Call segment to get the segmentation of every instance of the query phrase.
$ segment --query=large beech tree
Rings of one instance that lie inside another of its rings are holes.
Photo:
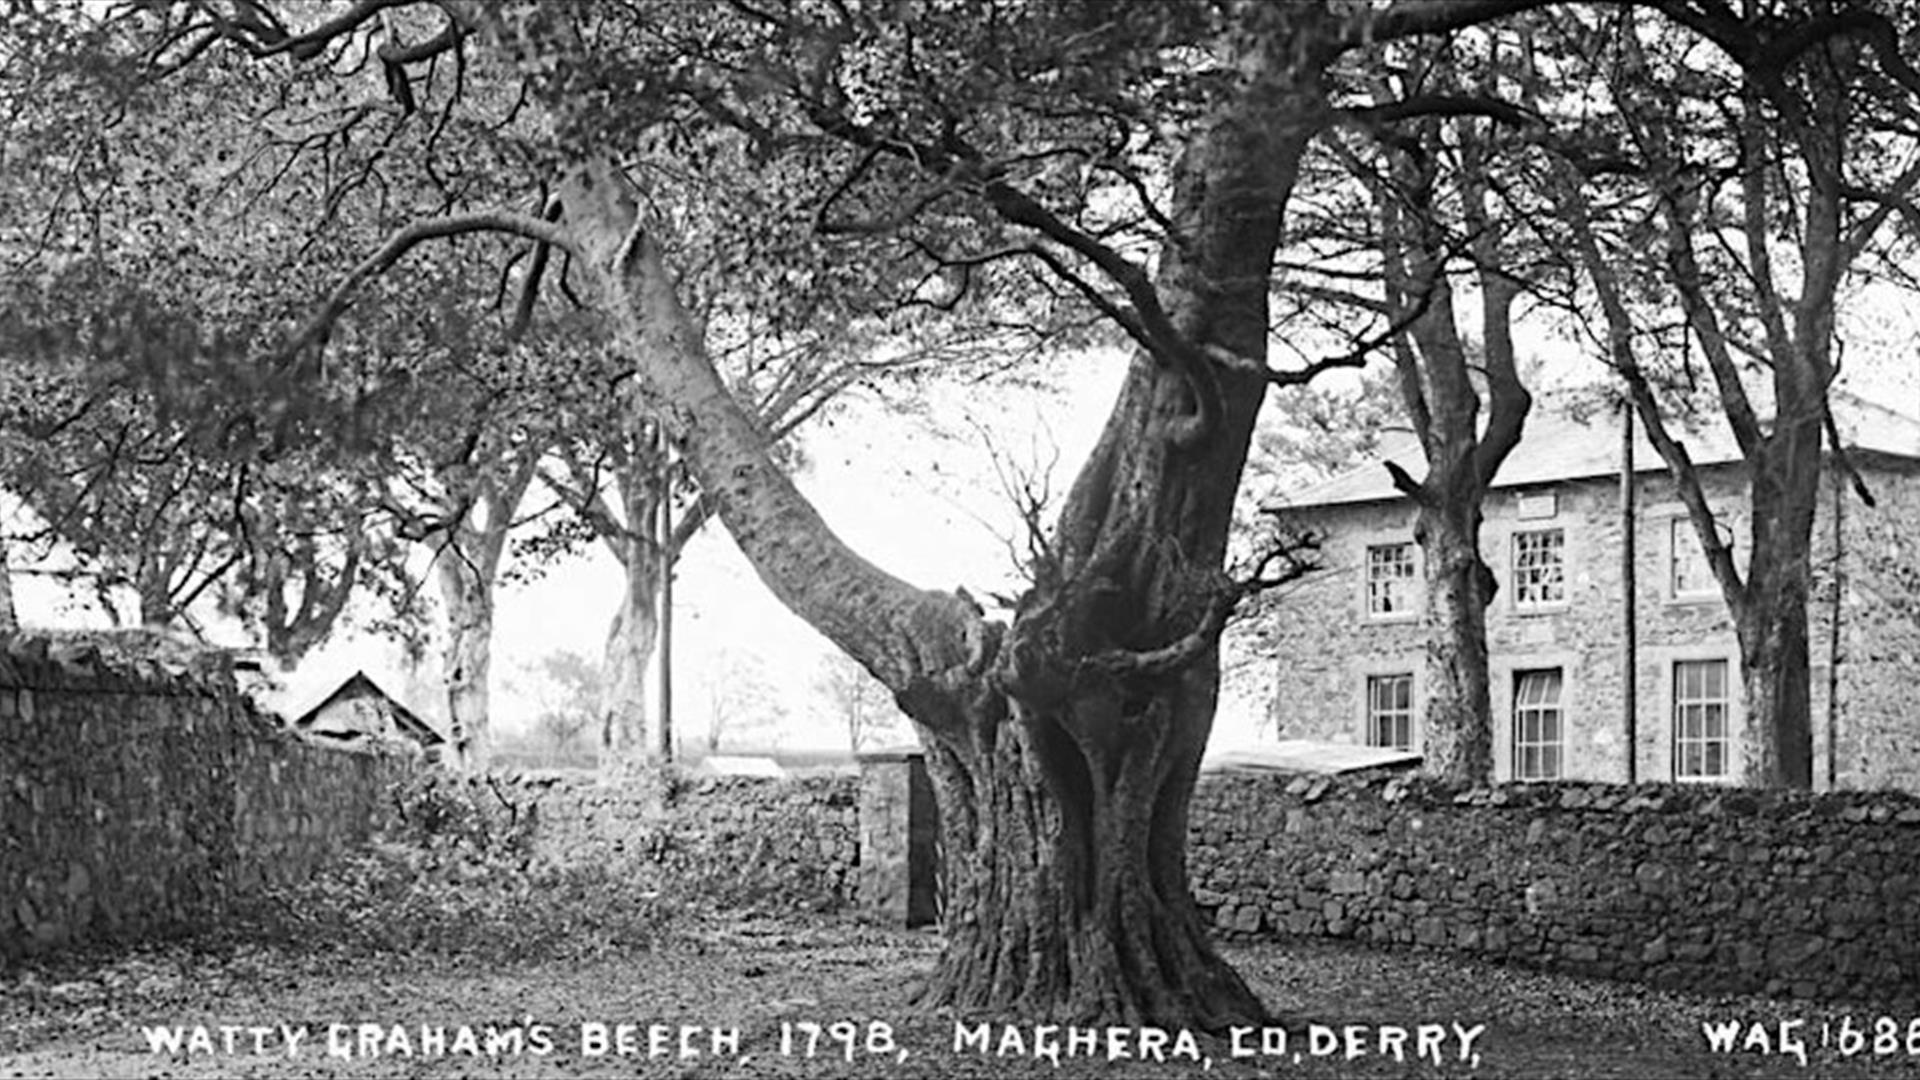
[[[1259,405],[1269,385],[1303,382],[1319,365],[1281,371],[1268,364],[1270,274],[1304,150],[1343,110],[1327,93],[1327,71],[1362,45],[1454,30],[1526,4],[1396,2],[1392,4],[1060,4],[620,6],[594,10],[591,34],[581,8],[440,4],[438,34],[380,49],[389,85],[402,97],[417,66],[451,54],[514,64],[550,115],[557,215],[493,208],[442,214],[408,236],[419,241],[475,228],[509,231],[566,253],[618,352],[631,360],[642,406],[659,417],[705,499],[775,594],[889,687],[925,742],[942,814],[947,865],[947,944],[925,1002],[969,1010],[1216,1026],[1263,1016],[1262,1005],[1212,947],[1186,885],[1187,811],[1218,692],[1218,636],[1237,599],[1298,569],[1279,549],[1233,579],[1223,566],[1233,505]],[[936,269],[924,292],[932,303],[960,304],[983,270],[1013,266],[1099,310],[1137,349],[1107,425],[1069,494],[1010,625],[989,621],[967,595],[914,587],[865,560],[843,543],[779,468],[767,435],[718,375],[704,329],[677,286],[672,229],[651,214],[644,174],[621,168],[638,132],[680,122],[738,131],[760,153],[819,152],[826,189],[812,193],[823,231],[896,238],[902,257]],[[250,1],[178,34],[178,51],[231,41],[266,59],[311,60],[346,42],[366,43],[391,5],[369,0],[298,25]]]

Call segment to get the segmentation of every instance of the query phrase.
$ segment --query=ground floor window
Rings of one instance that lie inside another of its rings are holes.
[[[1563,679],[1560,669],[1515,672],[1513,715],[1513,775],[1516,780],[1554,780],[1562,776],[1565,725],[1561,702]]]
[[[1408,673],[1371,676],[1367,679],[1367,743],[1371,746],[1408,750],[1412,750],[1413,738],[1412,674]]]
[[[1675,780],[1709,780],[1726,778],[1730,767],[1729,714],[1730,709],[1729,664],[1726,660],[1678,661],[1673,670],[1673,772]]]

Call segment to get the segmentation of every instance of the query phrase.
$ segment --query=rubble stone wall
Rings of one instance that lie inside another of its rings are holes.
[[[1196,898],[1228,935],[1325,937],[1456,950],[1539,968],[1639,981],[1665,988],[1911,1005],[1920,1000],[1920,799],[1901,792],[1778,793],[1700,785],[1518,784],[1464,791],[1427,780],[1371,775],[1352,779],[1225,775],[1204,777],[1192,807],[1192,877]]]
[[[239,893],[255,885],[299,879],[342,848],[369,838],[391,813],[389,789],[412,765],[407,758],[331,749],[303,742],[254,708],[230,683],[202,672],[105,654],[97,647],[32,637],[0,638],[0,961],[77,943],[132,940],[204,927]]]

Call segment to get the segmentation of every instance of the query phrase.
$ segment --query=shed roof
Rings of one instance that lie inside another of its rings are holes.
[[[447,740],[433,726],[422,719],[377,684],[363,671],[356,671],[322,700],[293,721],[293,727],[303,731],[309,728],[322,712],[338,702],[357,697],[376,697],[384,701],[390,708],[396,727],[423,746],[430,747],[442,744]]]
[[[1520,442],[1499,470],[1490,488],[1519,488],[1617,475],[1620,468],[1620,440],[1617,413],[1577,414],[1544,402],[1530,413]],[[1426,471],[1418,441],[1410,434],[1399,434],[1382,441],[1372,461],[1275,501],[1277,506],[1312,507],[1402,499],[1383,464],[1390,460],[1417,477]],[[1920,461],[1920,420],[1848,393],[1835,393],[1832,402],[1836,425],[1849,449]],[[1716,465],[1740,462],[1741,456],[1727,424],[1717,421],[1676,430],[1696,465]],[[1640,427],[1636,424],[1634,457],[1636,474],[1665,472],[1665,466]]]

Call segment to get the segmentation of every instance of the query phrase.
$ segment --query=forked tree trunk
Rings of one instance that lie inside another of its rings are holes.
[[[1058,574],[1029,594],[1011,629],[993,626],[961,596],[918,590],[885,574],[844,547],[766,454],[764,438],[720,383],[650,239],[614,229],[582,239],[596,265],[626,245],[632,261],[607,283],[616,311],[635,313],[622,331],[657,387],[677,431],[699,418],[702,439],[686,442],[687,458],[704,492],[772,590],[888,685],[928,745],[947,844],[948,941],[927,1002],[1029,1017],[1104,1017],[1213,1027],[1260,1018],[1262,1004],[1211,947],[1186,881],[1187,808],[1216,705],[1217,655],[1206,622],[1264,376],[1221,368],[1213,435],[1198,446],[1175,445],[1195,414],[1195,391],[1182,373],[1145,357],[1134,361],[1119,404],[1061,519]],[[1214,299],[1203,325],[1236,333],[1228,348],[1264,345],[1264,298],[1243,295],[1256,319]],[[566,188],[570,221],[620,214],[618,194],[604,172],[597,183]]]
[[[1267,384],[1268,288],[1282,213],[1307,143],[1326,117],[1318,70],[1333,52],[1316,50],[1307,30],[1325,13],[1299,5],[1249,5],[1240,16],[1263,24],[1236,36],[1225,63],[1247,83],[1207,122],[1175,169],[1171,221],[1184,237],[1164,251],[1156,281],[1125,280],[1137,305],[1149,288],[1162,315],[1152,352],[1135,357],[1102,437],[1069,494],[1046,561],[1009,628],[988,623],[966,597],[917,589],[874,567],[845,546],[771,459],[765,436],[722,384],[653,239],[637,221],[638,200],[608,163],[596,160],[560,188],[577,262],[593,274],[618,340],[711,506],[774,594],[887,685],[927,742],[946,836],[947,944],[928,990],[927,1003],[1035,1020],[1052,1017],[1216,1027],[1260,1019],[1263,1005],[1211,947],[1186,882],[1186,814],[1216,705],[1225,544],[1254,420]],[[989,181],[982,192],[1007,221],[1043,232],[1060,224],[1017,192]]]
[[[1395,185],[1375,184],[1387,294],[1397,316],[1407,320],[1405,333],[1392,342],[1396,371],[1406,414],[1420,440],[1429,471],[1422,481],[1390,464],[1394,484],[1418,507],[1414,532],[1425,559],[1424,627],[1427,653],[1420,706],[1425,771],[1458,783],[1481,784],[1491,779],[1492,730],[1485,614],[1496,584],[1480,553],[1482,506],[1488,486],[1516,444],[1533,401],[1519,379],[1511,330],[1511,310],[1520,290],[1516,280],[1501,271],[1507,255],[1484,179],[1477,170],[1488,158],[1484,137],[1465,127],[1453,133],[1462,153],[1460,210],[1476,256],[1483,342],[1477,365],[1457,324],[1449,266],[1454,240],[1443,231],[1434,162],[1444,155],[1394,153]],[[1418,137],[1437,152],[1440,128],[1428,123]],[[1485,388],[1485,409],[1475,375]]]

